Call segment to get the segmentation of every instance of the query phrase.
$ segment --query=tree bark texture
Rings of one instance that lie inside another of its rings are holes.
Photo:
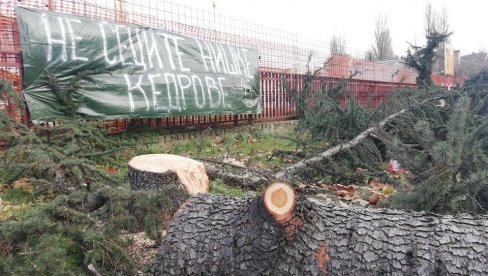
[[[226,183],[233,186],[237,186],[243,188],[252,189],[256,189],[264,186],[271,181],[271,180],[258,176],[254,176],[248,173],[241,175],[234,174],[225,170],[207,163],[205,163],[205,167],[207,175],[211,179],[221,179]]]
[[[181,156],[166,154],[149,154],[145,155],[140,155],[133,158],[129,161],[128,167],[128,171],[131,189],[136,190],[142,189],[145,190],[159,190],[162,186],[173,185],[182,187],[191,195],[201,192],[206,193],[209,189],[209,180],[205,170],[204,164],[195,160]]]
[[[207,194],[199,194],[187,201],[176,214],[167,232],[153,266],[154,275],[452,275],[486,275],[488,271],[488,217],[467,215],[455,216],[442,216],[431,214],[383,209],[369,209],[357,207],[340,207],[301,197],[297,197],[297,204],[289,221],[278,223],[266,212],[261,198],[236,198]]]
[[[130,182],[130,186],[132,190],[160,190],[163,186],[174,185],[179,187],[184,188],[178,177],[177,173],[173,171],[168,171],[161,173],[157,173],[148,171],[140,170],[134,168],[129,165],[128,170],[128,174]]]

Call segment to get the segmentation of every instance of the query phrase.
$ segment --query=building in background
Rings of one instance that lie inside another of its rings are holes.
[[[470,77],[480,73],[483,69],[484,70],[488,69],[488,54],[484,51],[479,51],[481,52],[472,53],[462,56],[460,56],[459,60],[459,64],[456,70],[456,75],[461,76]]]
[[[446,41],[436,50],[437,58],[433,66],[432,71],[432,79],[435,84],[441,86],[445,87],[449,90],[454,87],[463,85],[465,79],[462,75],[458,75],[458,69],[460,62],[460,51],[454,49],[450,41]]]

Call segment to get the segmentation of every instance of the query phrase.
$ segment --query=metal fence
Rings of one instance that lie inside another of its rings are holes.
[[[355,93],[360,103],[376,105],[384,99],[392,89],[401,86],[415,86],[416,73],[395,61],[377,62],[364,60],[360,55],[352,53],[336,55],[328,53],[328,45],[325,41],[304,39],[293,33],[271,28],[197,9],[172,2],[157,0],[1,0],[0,5],[0,77],[9,81],[21,92],[22,86],[22,59],[19,35],[14,8],[18,5],[43,9],[86,17],[141,25],[224,44],[258,49],[260,56],[261,101],[264,108],[263,113],[255,116],[241,114],[171,117],[156,119],[117,120],[106,122],[106,126],[113,131],[124,131],[131,123],[153,127],[200,126],[219,124],[237,124],[241,122],[286,120],[296,116],[295,105],[292,98],[284,88],[284,82],[294,82],[299,88],[308,69],[322,68],[317,75],[331,83],[354,74],[353,80],[346,86],[350,92]],[[20,117],[11,103],[7,102],[5,107],[12,115]],[[23,119],[29,121],[28,114]]]

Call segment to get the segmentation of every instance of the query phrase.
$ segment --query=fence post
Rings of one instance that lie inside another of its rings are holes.
[[[53,11],[55,6],[54,5],[54,0],[49,0],[48,3],[48,9],[49,11]]]

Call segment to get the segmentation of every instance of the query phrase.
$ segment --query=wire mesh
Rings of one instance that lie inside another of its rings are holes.
[[[0,5],[0,77],[11,81],[20,92],[22,81],[22,66],[21,49],[14,8],[19,5],[109,21],[146,26],[209,41],[238,46],[258,49],[260,56],[259,64],[261,75],[261,98],[264,109],[263,113],[256,116],[237,114],[206,116],[171,117],[156,119],[107,121],[107,127],[114,131],[123,130],[131,124],[140,124],[155,127],[212,125],[217,124],[235,124],[240,121],[261,120],[285,120],[296,116],[293,100],[284,88],[283,83],[293,81],[300,83],[307,70],[318,70],[318,75],[322,78],[327,78],[331,82],[353,75],[353,81],[347,88],[357,94],[359,103],[364,99],[373,97],[379,101],[387,97],[390,90],[400,85],[411,86],[415,84],[416,72],[395,61],[386,61],[378,62],[365,60],[360,53],[329,54],[329,43],[320,40],[304,39],[297,34],[278,29],[268,27],[206,11],[169,1],[139,0],[3,0]]]

